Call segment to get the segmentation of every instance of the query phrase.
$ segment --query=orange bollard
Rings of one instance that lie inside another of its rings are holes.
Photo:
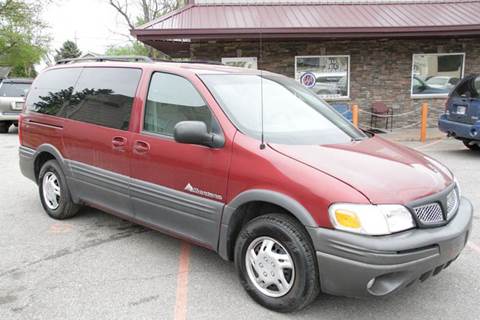
[[[422,104],[421,109],[421,126],[420,139],[422,143],[426,143],[427,129],[428,109],[428,102],[427,104],[426,102]]]
[[[359,111],[358,106],[359,105],[355,104],[351,106],[352,116],[352,122],[354,126],[358,128],[358,117]]]

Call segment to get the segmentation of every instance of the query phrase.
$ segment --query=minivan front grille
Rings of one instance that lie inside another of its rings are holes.
[[[444,221],[443,212],[441,207],[440,204],[435,202],[436,203],[432,203],[420,206],[414,208],[415,214],[422,224],[436,224],[440,223]]]
[[[422,225],[427,226],[438,225],[443,224],[454,216],[458,210],[460,202],[458,189],[454,187],[447,193],[443,193],[439,196],[435,197],[428,202],[419,203],[415,206],[411,207],[417,219]]]

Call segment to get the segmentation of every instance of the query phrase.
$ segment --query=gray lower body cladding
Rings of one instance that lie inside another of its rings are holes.
[[[71,195],[74,202],[87,204],[120,216],[124,218],[181,238],[188,239],[198,244],[216,251],[218,245],[220,221],[224,205],[223,203],[140,180],[79,162],[66,159],[58,159],[66,176]],[[34,167],[36,150],[21,146],[19,150],[20,160],[20,167],[23,175],[36,182]]]
[[[19,163],[20,169],[23,175],[31,180],[37,183],[34,170],[34,160],[35,150],[26,147],[20,146],[19,149]]]
[[[330,294],[353,297],[384,296],[414,283],[418,280],[424,281],[429,277],[438,273],[456,259],[465,246],[472,225],[473,207],[467,199],[462,198],[460,207],[455,217],[445,226],[427,229],[414,229],[392,235],[376,237],[359,235],[333,230],[321,228],[307,228],[313,240],[317,257],[322,291]]]

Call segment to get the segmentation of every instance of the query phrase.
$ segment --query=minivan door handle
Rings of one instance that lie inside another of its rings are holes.
[[[150,149],[150,145],[146,142],[137,140],[136,142],[135,140],[134,147],[133,146],[135,153],[139,154],[143,154],[148,152]]]
[[[112,139],[112,145],[113,149],[122,149],[126,146],[127,142],[127,139],[123,137],[119,136],[117,136]]]

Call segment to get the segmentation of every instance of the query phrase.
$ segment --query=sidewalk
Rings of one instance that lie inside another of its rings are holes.
[[[389,130],[385,133],[379,134],[379,136],[386,138],[390,140],[399,142],[414,141],[420,141],[420,128],[409,128],[407,129],[398,129],[391,132]],[[442,139],[446,137],[446,134],[442,132],[436,127],[432,128],[427,128],[427,139],[429,141]]]

